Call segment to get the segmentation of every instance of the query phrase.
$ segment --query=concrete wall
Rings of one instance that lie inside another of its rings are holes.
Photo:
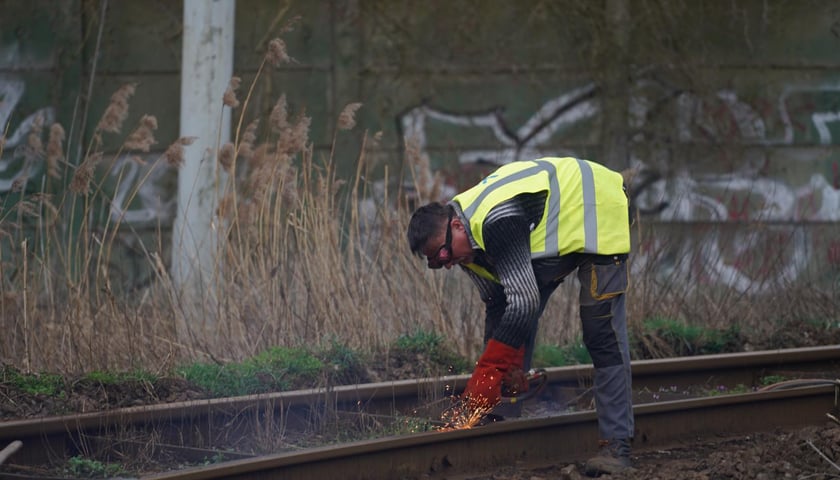
[[[840,270],[840,62],[840,10],[829,1],[777,2],[743,0],[728,2],[581,1],[433,1],[405,4],[384,0],[287,1],[239,0],[237,5],[235,71],[243,80],[243,93],[255,75],[267,44],[293,16],[301,16],[293,31],[282,35],[295,62],[261,78],[245,119],[266,116],[279,95],[286,92],[292,112],[303,108],[313,119],[310,137],[321,154],[329,154],[337,115],[348,102],[363,102],[355,133],[337,135],[336,159],[347,176],[354,171],[362,130],[384,133],[379,147],[367,154],[392,172],[403,171],[403,139],[413,138],[447,182],[443,199],[474,181],[495,164],[544,155],[574,155],[637,171],[632,195],[647,229],[637,239],[637,270],[653,264],[660,275],[694,285],[733,287],[741,291],[770,292],[802,279],[836,287]],[[27,162],[19,148],[37,115],[62,122],[71,140],[71,163],[82,156],[92,129],[114,90],[128,82],[138,83],[126,125],[135,125],[143,113],[158,118],[156,156],[178,137],[181,2],[173,0],[65,1],[0,2],[0,124],[6,128],[6,144],[0,162],[0,197],[13,202],[12,179],[26,177],[28,192],[41,189],[42,164]],[[119,215],[142,231],[172,224],[174,171],[159,167],[133,203],[120,204],[147,168],[120,157],[111,167],[114,174],[111,215]],[[136,251],[136,235],[126,234],[126,262]],[[115,152],[123,137],[106,137],[106,146]],[[127,283],[144,276],[129,274]]]

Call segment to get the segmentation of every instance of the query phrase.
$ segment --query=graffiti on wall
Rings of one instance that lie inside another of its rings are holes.
[[[425,129],[429,122],[440,122],[454,127],[488,129],[499,145],[497,149],[459,151],[458,160],[460,164],[486,163],[500,165],[519,159],[530,158],[537,158],[551,154],[557,155],[563,153],[544,148],[551,138],[569,127],[596,116],[600,109],[593,83],[566,93],[548,101],[519,128],[513,128],[506,122],[501,109],[495,108],[483,113],[471,113],[461,114],[445,111],[425,104],[409,110],[398,119],[403,131],[404,136],[416,139],[422,149],[426,149],[430,143]]]
[[[42,107],[29,114],[14,126],[12,123],[13,113],[24,96],[26,88],[25,80],[21,74],[12,72],[21,64],[18,43],[0,48],[0,136],[3,140],[2,151],[0,158],[0,195],[14,188],[23,188],[29,178],[43,167],[38,158],[27,154],[27,138],[37,124],[48,125],[54,122],[55,112],[51,106]]]
[[[163,225],[170,224],[174,215],[176,199],[173,186],[176,170],[165,162],[155,161],[160,154],[131,154],[120,155],[100,163],[103,167],[100,188],[104,194],[97,196],[107,202],[106,209],[110,225],[122,225],[116,236],[112,256],[114,260],[112,282],[128,289],[144,285],[152,278],[141,242],[148,241],[154,243],[155,232]],[[46,158],[31,145],[35,140],[31,137],[41,132],[40,142],[45,142],[50,125],[57,121],[54,107],[50,105],[21,111],[23,105],[37,103],[32,100],[32,94],[27,91],[27,79],[37,78],[40,71],[48,72],[51,67],[47,61],[24,56],[16,43],[0,48],[0,139],[3,143],[0,147],[0,199],[16,191],[37,192],[43,184],[41,180],[46,174]]]
[[[840,218],[840,159],[831,149],[840,143],[840,83],[790,84],[774,96],[744,98],[736,89],[726,89],[704,97],[650,77],[637,79],[630,101],[632,145],[644,145],[646,149],[631,149],[629,166],[638,173],[631,188],[634,205],[648,221],[683,224],[697,232],[675,246],[660,237],[638,247],[637,268],[654,264],[689,283],[706,282],[727,285],[740,290],[769,291],[798,278],[810,264],[824,258],[832,268],[840,268],[840,246],[832,239],[818,243],[829,251],[819,251],[813,232],[800,224],[810,222],[837,222]],[[594,130],[601,114],[601,92],[596,84],[589,83],[564,91],[540,104],[520,125],[511,125],[501,108],[493,107],[481,112],[460,112],[450,106],[425,103],[404,111],[397,118],[401,136],[414,138],[423,154],[431,158],[449,155],[459,171],[474,174],[517,159],[579,154],[568,139],[580,137],[582,131]],[[55,110],[49,105],[25,113],[15,112],[27,94],[26,78],[17,67],[23,63],[17,43],[0,48],[0,125],[4,127],[5,143],[0,161],[0,195],[44,173],[43,160],[26,155],[27,138],[38,121],[47,126],[55,120]],[[156,162],[135,163],[126,155],[109,163],[108,182],[111,220],[136,227],[169,224],[174,211],[174,197],[164,185],[173,170]],[[744,146],[735,154],[725,148],[702,160],[685,160],[672,147],[715,143]],[[756,248],[780,248],[772,266],[754,260]],[[701,224],[736,225],[762,223],[762,229],[734,228],[725,236],[716,228],[697,227]],[[441,200],[451,198],[462,186],[455,177],[441,191]],[[452,147],[440,138],[441,132],[455,139],[466,138],[472,140]],[[35,63],[25,58],[30,69]]]
[[[171,189],[165,188],[165,178],[173,179],[176,174],[175,168],[165,162],[155,162],[154,160],[159,154],[146,155],[143,162],[138,162],[133,155],[123,155],[118,158],[109,172],[112,181],[113,195],[110,204],[111,221],[129,224],[135,226],[154,226],[171,223],[174,218],[177,200]]]
[[[721,284],[741,291],[768,292],[795,281],[821,253],[811,247],[815,241],[803,222],[834,222],[840,220],[840,180],[837,156],[819,149],[789,149],[780,154],[767,147],[806,145],[826,146],[840,144],[840,84],[787,86],[777,98],[744,101],[732,90],[720,90],[714,97],[706,98],[647,79],[639,81],[630,102],[632,131],[640,132],[632,141],[646,144],[644,157],[631,148],[631,170],[637,174],[631,187],[633,204],[648,221],[679,223],[694,233],[676,243],[665,238],[649,239],[639,247],[634,269],[644,269],[656,264],[659,274],[685,281],[686,285]],[[489,131],[496,144],[494,149],[458,149],[456,154],[461,170],[470,172],[475,164],[499,165],[518,159],[576,155],[553,145],[563,144],[564,134],[600,114],[598,89],[591,83],[548,100],[519,129],[507,124],[499,107],[483,113],[462,113],[423,104],[405,112],[398,120],[406,138],[413,138],[426,154],[434,155],[436,140],[429,134],[447,128],[468,136],[474,131]],[[738,157],[725,151],[722,158],[705,158],[693,165],[675,160],[672,145],[693,143],[738,145]],[[661,149],[643,132],[658,125],[674,126],[658,133]],[[722,229],[706,226],[752,224],[763,228],[730,228],[725,235]],[[458,188],[448,188],[444,197]]]
[[[29,58],[22,58],[17,43],[0,48],[0,123],[3,127],[3,146],[0,158],[0,196],[14,189],[26,189],[26,184],[44,173],[44,160],[41,156],[28,154],[28,136],[40,126],[44,133],[56,119],[55,110],[52,106],[46,106],[29,113],[17,123],[13,122],[13,117],[26,92],[26,81],[22,74],[16,72],[24,62],[29,70],[46,69],[50,66]],[[141,226],[147,224],[158,225],[170,221],[174,213],[174,196],[166,192],[161,180],[174,171],[172,167],[160,162],[146,161],[151,159],[149,155],[144,155],[143,162],[134,161],[135,154],[123,154],[110,163],[110,169],[106,174],[110,179],[103,187],[109,190],[111,221]]]

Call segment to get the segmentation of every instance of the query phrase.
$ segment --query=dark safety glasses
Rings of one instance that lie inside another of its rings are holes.
[[[451,243],[452,239],[451,226],[451,222],[454,213],[451,208],[448,217],[445,239],[445,242],[436,252],[433,256],[427,257],[428,268],[433,269],[440,269],[449,262],[452,256],[452,252]]]

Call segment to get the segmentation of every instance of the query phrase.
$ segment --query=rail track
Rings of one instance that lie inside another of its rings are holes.
[[[103,412],[0,423],[0,447],[20,440],[21,448],[0,467],[0,478],[62,478],[44,465],[57,465],[74,455],[115,460],[145,458],[160,468],[140,470],[136,476],[155,479],[264,478],[304,479],[339,478],[441,478],[497,465],[574,461],[590,455],[596,442],[596,417],[590,406],[591,365],[547,369],[548,384],[540,397],[526,408],[527,416],[473,429],[442,432],[433,430],[449,396],[464,386],[467,376],[421,379],[139,407]],[[827,414],[837,418],[838,385],[835,379],[840,371],[840,346],[823,347],[633,362],[637,435],[635,449],[660,448],[681,438],[718,433],[737,433],[824,423]],[[356,429],[358,435],[348,438],[346,431]]]

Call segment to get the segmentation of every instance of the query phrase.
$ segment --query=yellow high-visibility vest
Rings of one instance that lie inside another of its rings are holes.
[[[621,174],[592,161],[566,157],[512,162],[497,169],[473,187],[455,196],[453,201],[458,203],[468,221],[472,236],[480,248],[484,250],[483,222],[493,207],[522,193],[547,192],[544,213],[539,224],[533,226],[530,237],[531,258],[536,259],[581,252],[604,255],[622,254],[630,252],[628,200],[623,188],[623,179]],[[487,278],[486,272],[476,272]]]

